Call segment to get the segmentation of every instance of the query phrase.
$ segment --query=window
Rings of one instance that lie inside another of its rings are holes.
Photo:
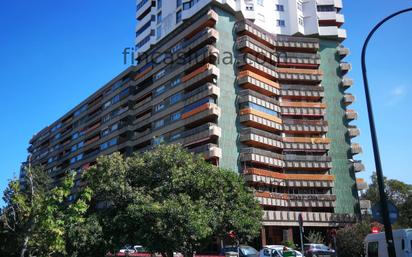
[[[285,27],[286,26],[285,21],[286,20],[277,20],[277,26],[280,27]]]
[[[165,85],[163,85],[157,88],[156,89],[154,93],[156,96],[162,94],[164,91],[165,93],[166,88]]]
[[[155,137],[153,141],[154,146],[155,145],[158,145],[165,141],[164,138],[164,137],[162,134],[161,136]]]
[[[104,150],[116,145],[117,143],[117,138],[114,138],[100,145],[100,149],[103,150]]]
[[[336,8],[332,5],[318,5],[317,7],[317,11],[320,12],[335,12],[336,10]]]
[[[170,99],[170,103],[171,105],[176,103],[181,100],[183,95],[182,92],[178,92],[180,93],[177,93],[171,96]]]
[[[379,257],[378,251],[379,249],[379,242],[370,242],[369,241],[367,250],[368,252],[368,257]]]
[[[157,0],[157,9],[160,9],[162,6],[162,0]]]
[[[176,7],[179,8],[182,4],[182,0],[176,0]]]
[[[177,24],[182,21],[182,12],[180,9],[176,14],[176,24]]]
[[[258,0],[257,3],[262,6],[264,5],[264,0]]]
[[[284,12],[284,5],[277,4],[276,7],[276,11],[283,12]]]
[[[265,22],[265,16],[264,15],[259,13],[258,15],[258,19],[263,22]]]
[[[181,83],[181,79],[179,78],[177,78],[173,80],[170,85],[172,86],[170,87],[174,87],[180,84]]]
[[[173,113],[171,116],[171,121],[175,121],[180,119],[181,117],[181,112],[179,111],[180,112]]]
[[[299,17],[298,20],[299,25],[303,25],[302,26],[304,25],[304,21],[302,17]]]
[[[161,120],[155,121],[154,126],[154,128],[160,128],[160,127],[164,126],[164,121],[162,118]]]
[[[154,74],[154,78],[153,78],[155,81],[161,78],[166,74],[166,70],[164,69],[160,71],[155,75]]]
[[[155,112],[158,112],[164,109],[165,108],[165,104],[164,103],[160,103],[156,105],[154,109],[155,109]]]
[[[111,104],[111,101],[107,101],[103,106],[103,110],[104,109],[108,108]]]
[[[301,11],[303,10],[302,3],[301,2],[297,2],[297,9]]]
[[[157,24],[160,24],[162,21],[162,12],[159,12],[157,15]]]
[[[159,26],[158,28],[157,26],[156,33],[156,38],[159,39],[161,38],[161,26]]]
[[[181,137],[181,133],[180,132],[176,132],[178,133],[175,133],[171,135],[169,140],[171,141],[179,139]]]
[[[253,5],[248,4],[247,6],[246,4],[246,10],[249,11],[253,11],[254,10]]]

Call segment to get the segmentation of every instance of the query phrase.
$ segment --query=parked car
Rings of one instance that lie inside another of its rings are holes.
[[[388,257],[387,249],[387,245],[386,240],[385,233],[376,233],[367,235],[364,242],[366,255],[368,257]],[[412,257],[412,229],[400,229],[393,231],[394,244],[397,257]]]
[[[236,246],[225,246],[225,247],[221,249],[220,255],[225,255],[225,253],[230,252],[238,252],[239,250],[239,257],[258,257],[259,253],[256,249],[250,246],[244,245],[240,245],[239,248]]]
[[[280,245],[266,245],[261,249],[259,253],[259,257],[283,257],[283,250],[285,247],[286,246]],[[294,253],[296,257],[301,257],[303,256],[301,252],[294,250],[290,248],[286,247],[289,251]]]
[[[335,250],[334,250],[323,244],[304,244],[304,251],[305,257],[335,257],[336,255]]]
[[[135,253],[135,250],[133,246],[129,244],[126,245],[119,250],[120,253]]]

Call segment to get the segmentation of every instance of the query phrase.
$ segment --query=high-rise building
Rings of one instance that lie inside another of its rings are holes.
[[[298,215],[302,214],[306,229],[324,231],[353,222],[360,210],[355,173],[364,170],[363,163],[352,158],[363,149],[350,141],[360,133],[350,122],[357,118],[357,113],[347,108],[354,100],[353,96],[345,92],[354,82],[345,76],[351,65],[341,60],[350,52],[340,44],[347,34],[342,28],[343,16],[339,13],[342,6],[341,0],[297,0],[261,1],[231,0],[224,1],[198,0],[156,1],[142,0],[137,3],[137,26],[136,49],[138,64],[127,69],[54,123],[36,134],[30,142],[31,163],[44,165],[57,182],[69,168],[80,172],[95,163],[96,157],[118,151],[127,155],[135,151],[145,151],[160,143],[180,143],[191,152],[201,154],[210,162],[221,167],[233,169],[243,175],[247,183],[255,189],[255,196],[264,208],[263,226],[261,236],[262,244],[274,244],[289,239],[297,239]]]

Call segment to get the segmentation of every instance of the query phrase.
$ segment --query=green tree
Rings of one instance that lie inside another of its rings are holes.
[[[375,222],[373,223],[369,220],[365,220],[361,222],[338,230],[336,235],[337,249],[339,256],[342,257],[364,256],[364,247],[363,243],[365,238],[371,231],[371,227],[379,227],[383,231],[383,226]]]
[[[75,202],[70,204],[65,203],[66,199],[71,193],[74,183],[74,174],[69,174],[58,186],[52,187],[51,182],[46,172],[40,168],[28,168],[23,183],[16,180],[11,181],[7,189],[5,190],[3,199],[6,205],[1,212],[1,217],[2,225],[4,229],[3,234],[13,236],[15,245],[7,250],[9,256],[38,256],[42,257],[64,255],[66,254],[65,232],[69,224],[74,224],[84,222],[83,214],[87,211],[88,207],[87,201],[91,196],[90,192],[86,188],[82,197]]]
[[[258,235],[261,225],[262,210],[241,177],[233,171],[218,168],[204,161],[202,157],[191,154],[178,145],[161,145],[152,151],[141,154],[137,154],[125,159],[118,153],[99,158],[96,165],[87,171],[86,181],[93,191],[97,204],[106,206],[97,212],[103,229],[104,239],[108,244],[108,250],[126,243],[139,243],[144,245],[151,251],[160,252],[165,256],[172,256],[173,251],[181,252],[186,256],[192,256],[193,252],[201,248],[203,242],[216,237],[224,237],[230,231],[235,230],[241,242],[249,241]]]
[[[325,242],[325,239],[321,232],[311,231],[310,231],[307,237],[306,235],[305,238],[309,243],[322,244]]]
[[[388,179],[384,176],[385,191],[388,197],[388,200],[394,203],[398,208],[400,217],[398,221],[393,227],[406,228],[412,226],[412,214],[409,207],[412,202],[412,185],[407,184],[401,181],[393,179]],[[371,177],[371,183],[368,188],[361,196],[362,199],[371,200],[372,205],[380,202],[376,172]]]

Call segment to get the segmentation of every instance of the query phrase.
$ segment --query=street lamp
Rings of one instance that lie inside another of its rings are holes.
[[[385,232],[386,240],[388,247],[388,253],[389,257],[396,257],[396,254],[394,246],[392,230],[389,217],[389,212],[387,202],[387,198],[385,192],[385,188],[383,178],[383,174],[379,150],[377,136],[374,119],[372,106],[367,76],[366,63],[365,59],[366,55],[366,50],[369,42],[372,37],[377,30],[386,22],[394,17],[406,12],[412,11],[412,8],[408,8],[397,12],[387,17],[378,23],[372,30],[367,37],[364,43],[362,50],[361,63],[362,61],[362,73],[364,82],[364,86],[366,98],[368,117],[369,117],[371,134],[375,163],[378,183],[379,189],[380,200],[382,205],[382,209]]]

